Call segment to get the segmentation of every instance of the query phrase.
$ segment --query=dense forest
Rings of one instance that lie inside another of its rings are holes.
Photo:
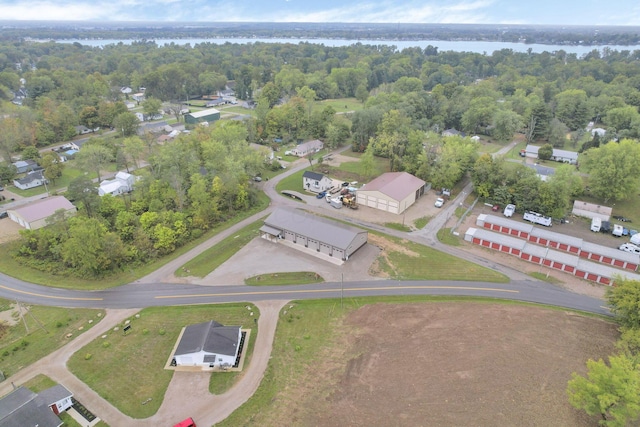
[[[88,168],[119,158],[122,164],[135,164],[144,158],[149,164],[133,200],[94,197],[89,183],[79,180],[70,188],[84,214],[58,227],[26,234],[20,253],[32,265],[47,269],[69,268],[81,275],[94,276],[167,253],[232,212],[249,208],[257,199],[247,181],[268,166],[247,143],[270,145],[282,140],[286,142],[315,138],[323,139],[330,148],[350,143],[354,151],[364,152],[363,161],[375,156],[387,158],[392,170],[406,170],[442,188],[453,185],[470,171],[478,194],[488,199],[517,203],[520,209],[536,208],[562,218],[571,197],[583,191],[573,168],[560,172],[550,183],[540,183],[531,169],[506,168],[503,162],[478,155],[476,142],[464,137],[441,137],[444,129],[455,129],[505,142],[519,134],[528,141],[586,153],[583,170],[590,173],[591,193],[603,200],[622,200],[638,188],[636,166],[640,160],[637,139],[640,135],[640,51],[595,50],[581,58],[565,52],[517,53],[505,48],[489,55],[416,48],[403,49],[357,44],[347,47],[328,47],[310,43],[288,44],[211,44],[157,46],[153,41],[93,48],[75,44],[14,42],[0,43],[0,154],[5,160],[72,137],[75,125],[119,129],[115,134],[93,138],[89,148],[80,151],[78,161]],[[182,103],[224,90],[232,81],[237,98],[256,103],[250,118],[242,121],[222,121],[210,128],[200,129],[162,146],[137,131],[138,121],[125,105],[121,87],[145,88],[144,110],[180,111]],[[364,107],[350,114],[336,115],[333,107],[311,108],[317,100],[356,98]],[[0,180],[12,173],[6,165],[0,167]],[[17,94],[24,94],[20,107],[12,103]],[[591,133],[587,126],[606,129],[605,133]],[[92,262],[82,254],[95,253]],[[99,243],[86,237],[101,236]],[[104,258],[109,251],[119,256]]]

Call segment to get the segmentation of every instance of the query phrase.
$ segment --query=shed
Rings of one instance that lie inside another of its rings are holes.
[[[26,205],[21,206],[17,208],[7,210],[9,218],[27,229],[36,229],[41,228],[47,225],[47,219],[60,210],[64,211],[66,217],[75,215],[76,211],[76,207],[68,200],[63,196],[54,196],[35,201]]]
[[[310,171],[305,171],[303,175],[303,189],[313,192],[318,193],[328,190],[332,187],[332,180],[328,177],[322,174],[316,172]]]
[[[29,159],[25,160],[21,160],[13,163],[13,167],[14,165],[17,173],[20,174],[35,170],[38,166],[37,162],[33,160]]]
[[[177,366],[223,367],[236,365],[236,361],[239,354],[241,338],[241,330],[240,326],[224,326],[212,320],[210,321],[187,326],[183,331],[174,354],[174,359]]]
[[[359,189],[356,194],[358,204],[393,213],[400,214],[416,202],[418,198],[424,194],[426,182],[406,172],[389,172],[381,175]]]
[[[298,244],[324,254],[344,260],[349,260],[347,259],[368,242],[368,232],[364,230],[294,209],[278,208],[265,221],[263,226],[260,230],[268,236]]]
[[[599,218],[603,221],[609,221],[612,214],[612,207],[604,206],[577,200],[575,200],[573,205],[572,214],[577,216],[584,217],[591,219],[595,218]]]
[[[204,122],[212,122],[216,121],[220,119],[220,111],[213,108],[203,110],[186,114],[184,115],[185,123],[192,124],[196,124]]]

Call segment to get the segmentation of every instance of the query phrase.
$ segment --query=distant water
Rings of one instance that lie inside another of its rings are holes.
[[[198,38],[185,38],[183,39],[155,39],[156,45],[161,46],[169,44],[184,45],[189,44],[193,46],[202,43],[224,44],[229,43],[235,44],[264,43],[286,43],[297,44],[306,42],[314,44],[320,44],[331,47],[338,47],[349,46],[354,44],[395,46],[399,51],[405,48],[416,47],[425,48],[430,45],[438,48],[438,52],[449,51],[483,53],[490,54],[497,50],[506,49],[511,49],[515,52],[528,52],[530,48],[532,53],[552,52],[562,50],[568,53],[575,53],[579,57],[596,49],[601,51],[606,46],[584,46],[531,44],[504,42],[419,40],[414,41],[380,40],[313,39],[309,38],[212,38],[208,39]],[[127,44],[140,40],[92,39],[83,40],[77,39],[55,40],[59,43],[72,43],[77,42],[83,45],[95,47],[103,47],[107,45],[120,43]],[[611,45],[607,48],[620,51],[625,50],[632,51],[640,49],[640,45],[626,46]]]

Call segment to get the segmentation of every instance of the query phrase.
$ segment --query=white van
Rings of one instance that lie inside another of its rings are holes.
[[[619,248],[619,250],[635,254],[640,255],[640,247],[637,246],[631,243],[623,243]]]
[[[595,217],[592,219],[590,231],[591,230],[593,232],[600,232],[602,222],[601,218]]]
[[[508,204],[505,208],[503,214],[506,217],[512,217],[514,212],[515,212],[516,206],[512,204]]]

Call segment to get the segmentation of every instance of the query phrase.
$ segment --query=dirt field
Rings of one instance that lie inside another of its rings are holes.
[[[573,371],[584,373],[586,359],[604,357],[612,352],[617,330],[613,324],[564,312],[530,307],[473,303],[434,303],[397,305],[383,304],[369,305],[353,312],[346,318],[342,328],[342,341],[336,345],[334,356],[314,368],[315,375],[301,395],[299,408],[291,408],[297,425],[332,426],[338,425],[361,426],[548,426],[579,427],[597,425],[597,420],[575,410],[568,404],[565,389]]]

